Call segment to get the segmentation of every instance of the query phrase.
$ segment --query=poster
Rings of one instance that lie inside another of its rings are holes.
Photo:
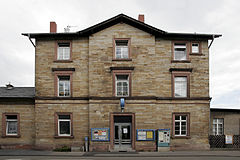
[[[233,144],[233,136],[231,135],[226,135],[225,138],[225,144]]]
[[[149,139],[153,139],[153,131],[147,131],[147,137],[145,138]]]
[[[92,128],[91,131],[91,140],[94,141],[109,141],[109,128]]]
[[[155,139],[155,130],[151,129],[141,129],[137,130],[137,140],[140,141],[154,141]]]

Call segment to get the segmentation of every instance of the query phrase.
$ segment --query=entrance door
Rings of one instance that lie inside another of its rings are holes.
[[[131,138],[132,133],[131,132],[132,128],[131,127],[131,123],[114,123],[114,143],[115,147],[113,148],[121,150],[128,150],[126,149],[131,148],[131,140],[132,136]]]

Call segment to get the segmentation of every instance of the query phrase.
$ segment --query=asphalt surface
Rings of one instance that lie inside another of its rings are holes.
[[[153,160],[177,160],[175,159],[184,160],[203,160],[201,159],[208,160],[240,160],[240,150],[238,151],[183,151],[155,152],[57,152],[47,151],[25,150],[4,150],[0,149],[0,160],[41,160],[45,159],[50,160],[74,159],[87,160],[126,160],[130,159],[135,160],[144,160],[148,159]]]

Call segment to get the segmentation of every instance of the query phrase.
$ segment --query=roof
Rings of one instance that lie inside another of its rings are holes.
[[[55,39],[60,38],[73,38],[86,37],[107,28],[119,23],[125,23],[132,26],[144,31],[155,36],[157,38],[161,38],[166,39],[170,38],[171,39],[177,39],[175,38],[182,39],[180,38],[189,39],[194,39],[198,40],[200,39],[205,40],[217,38],[221,36],[222,35],[216,34],[207,34],[187,33],[173,33],[164,31],[160,29],[154,27],[145,23],[130,17],[124,14],[120,14],[116,16],[102,22],[90,27],[83,30],[77,32],[67,33],[22,33],[22,35],[27,36],[30,38],[46,38],[51,39],[51,38]]]
[[[13,87],[12,89],[8,89],[5,87],[0,87],[0,98],[34,98],[35,94],[35,87]]]

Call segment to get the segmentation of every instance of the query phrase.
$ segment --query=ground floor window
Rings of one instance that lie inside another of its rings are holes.
[[[4,113],[3,116],[3,136],[20,136],[20,125],[19,114],[17,113]]]
[[[56,130],[57,136],[71,136],[73,135],[72,130],[72,113],[56,113],[56,120],[57,118],[56,122],[57,124],[56,128],[57,128]]]
[[[173,136],[176,137],[182,137],[186,136],[185,137],[190,135],[190,114],[188,113],[173,113]]]
[[[223,127],[224,123],[224,119],[222,118],[214,118],[213,121],[213,128],[212,126],[213,130],[213,135],[222,135],[224,134],[223,130],[224,132],[224,127],[223,129],[224,125]]]

